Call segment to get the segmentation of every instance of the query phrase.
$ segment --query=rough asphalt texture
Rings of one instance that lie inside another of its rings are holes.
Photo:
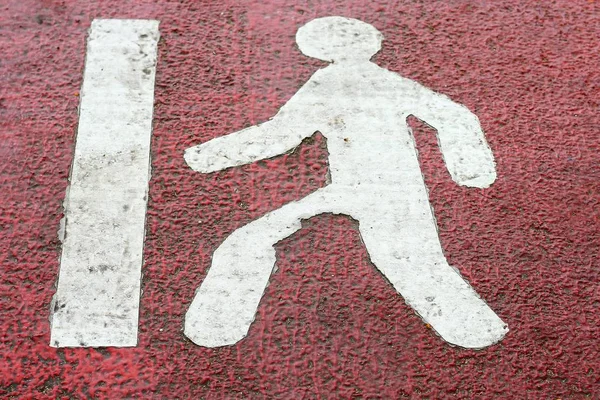
[[[303,7],[294,1],[260,2],[219,2],[55,1],[9,0],[0,7],[0,36],[4,55],[0,61],[0,358],[0,397],[7,398],[324,398],[513,398],[574,399],[597,398],[600,388],[599,312],[600,250],[600,1],[468,2],[315,1]],[[358,18],[376,26],[386,36],[376,63],[451,97],[478,115],[496,159],[499,179],[487,190],[461,188],[452,182],[444,167],[433,130],[411,118],[445,254],[512,330],[501,343],[478,352],[450,347],[431,332],[371,265],[352,219],[322,215],[309,220],[304,229],[278,244],[278,265],[247,338],[231,348],[207,349],[195,346],[182,335],[184,314],[209,266],[212,252],[234,230],[270,210],[304,196],[325,184],[327,170],[325,140],[317,134],[288,156],[209,175],[194,173],[183,161],[185,148],[263,121],[273,115],[322,64],[299,53],[294,38],[297,28],[317,16],[338,15]],[[87,30],[93,18],[159,18],[161,34],[156,84],[150,192],[138,348],[111,349],[57,349],[49,347],[49,307],[57,277],[60,245],[57,235],[73,152]]]

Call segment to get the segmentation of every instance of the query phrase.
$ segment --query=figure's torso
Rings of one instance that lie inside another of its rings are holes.
[[[413,139],[405,119],[411,112],[410,108],[415,96],[414,83],[369,62],[360,64],[347,65],[332,65],[316,72],[306,85],[301,89],[281,112],[305,114],[306,121],[327,138],[332,184],[367,188],[382,187],[402,187],[417,182],[423,187],[422,179]]]

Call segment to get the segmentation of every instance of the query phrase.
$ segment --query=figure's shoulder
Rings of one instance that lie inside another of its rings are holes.
[[[381,67],[377,67],[381,70],[381,76],[391,85],[389,86],[394,86],[401,90],[408,90],[420,92],[423,91],[428,91],[428,89],[417,81],[410,78],[402,75],[398,72],[389,70]]]
[[[396,82],[415,82],[410,79],[403,76],[398,72],[390,70],[375,64],[373,64],[377,69],[377,73],[387,78]]]
[[[313,90],[318,88],[322,88],[328,85],[332,82],[332,78],[336,75],[335,71],[331,69],[331,66],[326,66],[326,67],[316,70],[309,79],[302,87],[303,90]]]
[[[309,82],[312,81],[322,81],[333,74],[335,74],[335,69],[331,63],[330,65],[326,66],[315,71],[309,80]]]

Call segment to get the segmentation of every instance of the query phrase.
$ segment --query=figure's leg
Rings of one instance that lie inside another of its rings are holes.
[[[185,335],[195,343],[202,346],[215,347],[234,344],[245,337],[254,318],[260,301],[276,262],[275,244],[301,228],[301,220],[327,211],[335,212],[331,197],[326,190],[322,189],[298,201],[290,203],[279,209],[273,211],[233,232],[214,252],[210,269],[206,277],[197,291],[195,297],[186,314],[185,321]]]
[[[447,342],[466,348],[482,348],[498,342],[508,331],[507,325],[501,320],[460,275],[457,271],[448,264],[443,254],[439,240],[435,223],[425,191],[418,190],[418,197],[414,192],[402,201],[396,193],[388,201],[379,200],[381,204],[397,204],[402,210],[383,207],[367,209],[360,216],[360,232],[371,259],[375,265],[387,278],[410,306]]]

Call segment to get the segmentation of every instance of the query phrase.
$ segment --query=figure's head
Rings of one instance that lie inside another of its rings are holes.
[[[330,62],[342,62],[348,60],[367,61],[380,50],[383,37],[381,33],[371,25],[356,19],[333,16],[314,19],[300,28],[296,35],[296,41],[302,53],[308,56]]]

